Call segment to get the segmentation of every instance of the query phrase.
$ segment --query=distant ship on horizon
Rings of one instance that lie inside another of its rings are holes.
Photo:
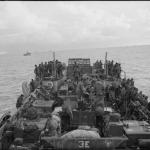
[[[32,53],[27,51],[24,55],[25,56],[30,56],[31,54]]]

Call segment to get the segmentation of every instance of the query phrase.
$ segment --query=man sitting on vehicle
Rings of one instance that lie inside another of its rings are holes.
[[[45,132],[41,133],[49,136],[57,136],[61,134],[61,124],[60,126],[61,122],[60,118],[56,115],[50,114],[48,118],[45,126],[44,131]]]

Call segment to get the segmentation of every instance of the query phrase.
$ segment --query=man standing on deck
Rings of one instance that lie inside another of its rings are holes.
[[[63,67],[61,62],[58,62],[56,65],[58,78],[62,77],[62,73]]]
[[[73,69],[74,70],[78,67],[77,62],[74,62]]]
[[[49,75],[52,75],[53,63],[51,60],[48,64],[48,69]]]
[[[89,94],[87,92],[87,88],[89,85],[89,79],[88,81],[89,78],[85,73],[82,77],[82,81],[81,81],[78,83],[76,92],[77,94],[78,100],[84,99],[85,97],[85,95]]]
[[[45,68],[43,68],[44,72],[44,77],[47,77],[48,75],[48,65],[46,61],[43,67]]]
[[[35,65],[34,74],[35,72],[36,77],[39,77],[39,67],[38,69],[37,65]]]
[[[22,94],[18,97],[17,101],[16,106],[17,109],[21,107],[23,103],[24,97],[24,95]]]
[[[30,83],[30,92],[33,92],[35,89],[34,80],[32,79]]]
[[[74,70],[74,79],[77,84],[79,82],[80,74],[80,70],[78,65]]]

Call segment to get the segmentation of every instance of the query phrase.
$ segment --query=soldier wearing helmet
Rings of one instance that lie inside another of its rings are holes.
[[[82,77],[82,80],[78,83],[76,92],[77,92],[78,99],[86,98],[84,97],[87,95],[89,95],[88,90],[89,84],[90,86],[89,75],[88,77],[85,73]]]

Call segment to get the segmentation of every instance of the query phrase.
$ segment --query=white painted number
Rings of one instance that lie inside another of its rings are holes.
[[[85,148],[90,148],[89,145],[89,141],[85,141]]]
[[[84,148],[84,141],[79,141],[79,148]]]
[[[89,141],[79,141],[79,148],[90,148],[89,143]]]

